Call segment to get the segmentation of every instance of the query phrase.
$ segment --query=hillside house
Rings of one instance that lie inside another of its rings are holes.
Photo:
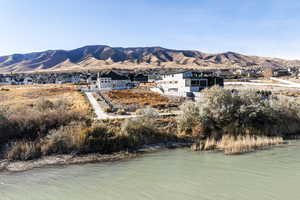
[[[162,75],[162,79],[156,81],[157,87],[164,94],[169,95],[173,95],[187,97],[194,97],[198,95],[197,93],[199,93],[202,89],[216,85],[224,86],[223,80],[224,79],[219,77],[213,76],[210,72],[209,74],[204,72],[192,71],[186,71],[181,73]]]
[[[129,77],[113,71],[108,72],[98,73],[97,83],[96,84],[98,89],[103,90],[111,90],[124,89],[128,89],[134,87],[134,83],[131,81]]]

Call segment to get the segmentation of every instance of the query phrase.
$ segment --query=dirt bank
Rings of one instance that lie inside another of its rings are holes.
[[[165,144],[146,145],[141,148],[135,152],[121,152],[110,154],[99,154],[77,155],[64,155],[46,156],[40,159],[27,161],[14,161],[10,162],[7,160],[0,160],[0,171],[18,172],[30,170],[35,168],[39,168],[47,166],[58,165],[81,164],[85,163],[102,162],[108,162],[128,159],[136,157],[145,153],[149,153],[161,150],[173,148],[177,148],[190,146],[190,143],[169,143]]]

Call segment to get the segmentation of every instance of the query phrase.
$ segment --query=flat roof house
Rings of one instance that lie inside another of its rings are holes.
[[[162,92],[163,93],[169,95],[173,95],[187,97],[195,97],[202,89],[213,86],[214,85],[224,86],[224,83],[223,78],[215,76],[210,72],[202,72],[190,70],[178,73],[162,75],[162,80],[157,80],[156,82],[157,86]]]
[[[97,82],[96,84],[98,89],[101,90],[110,90],[125,89],[132,88],[134,85],[130,79],[129,78],[129,77],[113,71],[109,71],[109,72],[98,73]]]

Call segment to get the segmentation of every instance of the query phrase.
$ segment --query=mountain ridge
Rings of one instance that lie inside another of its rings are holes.
[[[288,60],[277,58],[270,58],[254,56],[249,56],[230,51],[227,52],[214,54],[201,52],[196,50],[181,50],[169,49],[158,46],[150,47],[111,47],[107,45],[88,45],[76,49],[68,50],[50,50],[20,54],[13,54],[5,56],[0,56],[0,72],[17,72],[40,71],[65,70],[99,69],[112,68],[131,68],[166,67],[197,68],[242,68],[262,66],[266,66],[275,68],[282,67],[287,67],[293,65],[300,66],[300,60]]]

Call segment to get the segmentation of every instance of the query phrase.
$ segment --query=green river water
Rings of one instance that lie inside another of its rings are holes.
[[[0,200],[147,200],[226,200],[300,200],[300,141],[293,142],[285,148],[280,147],[253,153],[235,156],[226,156],[221,153],[199,152],[192,152],[188,149],[177,149],[147,154],[135,159],[117,162],[50,167],[31,170],[26,172],[12,173],[4,172],[0,173]]]

